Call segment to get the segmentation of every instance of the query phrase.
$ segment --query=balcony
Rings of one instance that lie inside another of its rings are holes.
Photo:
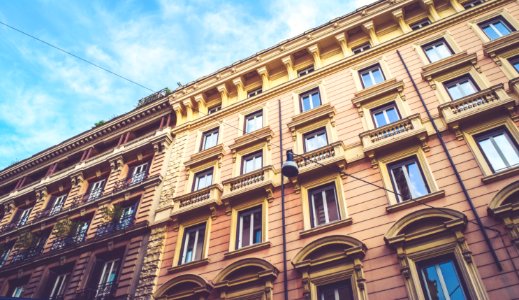
[[[76,208],[90,202],[92,202],[96,200],[101,198],[103,195],[103,190],[101,189],[97,189],[85,194],[77,196],[71,199],[71,202],[70,209]]]
[[[223,189],[220,184],[214,184],[210,186],[201,190],[196,191],[180,196],[172,198],[173,203],[173,207],[171,215],[174,216],[179,215],[192,210],[205,207],[210,207],[216,205],[221,205],[221,197]]]
[[[514,99],[510,98],[504,90],[503,84],[499,84],[492,87],[454,101],[442,104],[438,108],[439,112],[443,117],[446,123],[452,128],[456,130],[456,135],[459,139],[461,134],[459,130],[459,122],[472,120],[473,121],[481,120],[481,115],[500,109],[506,109],[515,117],[514,111],[515,103]]]
[[[392,146],[412,138],[417,138],[422,141],[426,138],[426,131],[419,114],[415,114],[408,117],[387,125],[361,133],[360,137],[362,141],[364,152],[371,152]]]
[[[477,57],[476,53],[469,54],[465,51],[466,52],[461,52],[442,59],[435,62],[427,65],[422,68],[422,77],[430,84],[433,89],[436,89],[436,84],[434,79],[443,74],[455,71],[469,65],[473,66],[476,70],[481,71],[477,65]]]
[[[40,247],[33,247],[23,250],[18,251],[14,253],[12,259],[11,258],[11,263],[16,263],[22,261],[28,260],[39,255],[43,252],[43,246],[38,246]]]
[[[113,192],[115,193],[124,190],[141,183],[146,179],[148,175],[147,172],[142,172],[140,173],[134,174],[132,177],[125,179],[120,180],[115,182]]]
[[[36,220],[44,219],[45,218],[50,217],[59,213],[63,210],[64,204],[60,205],[57,205],[51,208],[37,213],[35,217]]]
[[[76,296],[75,300],[108,300],[115,299],[114,294],[117,288],[117,283],[107,283],[105,284],[101,284],[96,287],[98,288],[88,288],[80,291]]]
[[[108,223],[102,224],[98,226],[95,236],[97,237],[101,237],[113,234],[114,233],[119,231],[123,231],[130,228],[134,225],[134,217],[133,215],[129,215],[119,219],[117,221],[113,222],[113,221]]]
[[[53,251],[57,251],[66,248],[70,246],[81,244],[85,239],[87,234],[83,234],[81,235],[70,236],[68,237],[54,240],[51,246],[50,250]]]
[[[488,42],[483,45],[483,51],[486,56],[491,58],[495,61],[497,65],[501,66],[501,62],[499,58],[499,55],[506,52],[510,50],[515,50],[519,44],[519,31],[515,31],[507,35],[492,41]]]
[[[16,229],[16,224],[12,223],[7,223],[9,224],[6,224],[0,227],[0,234],[2,234],[13,230]]]
[[[276,170],[272,166],[268,166],[225,181],[223,182],[224,188],[222,199],[229,199],[234,198],[263,190],[267,193],[267,199],[272,199],[272,194],[274,186],[276,186],[275,181]]]
[[[312,151],[301,154],[295,155],[294,160],[299,168],[299,176],[312,173],[314,171],[323,167],[336,165],[340,169],[344,169],[346,165],[346,161],[344,153],[344,145],[342,141],[339,141],[320,148]]]

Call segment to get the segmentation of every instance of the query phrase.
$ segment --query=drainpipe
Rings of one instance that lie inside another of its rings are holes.
[[[445,143],[442,137],[441,133],[438,129],[424,100],[418,89],[418,88],[407,67],[398,49],[396,51],[401,62],[404,67],[409,78],[413,86],[413,88],[420,100],[434,129],[436,136],[440,142],[443,149],[446,155],[450,165],[454,172],[457,180],[476,220],[478,226],[480,230],[483,235],[485,242],[493,258],[497,268],[500,272],[503,270],[502,266],[498,258],[495,250],[488,236],[484,226],[477,212],[473,202],[463,182],[455,164]]]
[[[289,300],[288,295],[288,288],[287,267],[286,244],[286,234],[285,211],[285,192],[284,177],[282,173],[280,172],[281,180],[281,207],[282,229],[282,235],[283,257],[283,273],[284,281],[283,279],[284,291],[284,299]],[[280,171],[281,169],[284,163],[283,158],[283,153],[282,130],[281,104],[282,102],[278,99],[278,108],[279,126],[280,158]]]

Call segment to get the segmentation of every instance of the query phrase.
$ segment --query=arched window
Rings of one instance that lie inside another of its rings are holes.
[[[439,209],[429,208],[413,212],[398,220],[388,231],[385,236],[386,243],[392,248],[396,250],[400,264],[401,272],[405,279],[405,283],[410,299],[489,299],[476,267],[472,261],[472,255],[463,233],[467,222],[465,215],[457,211],[445,208]]]
[[[312,242],[299,251],[297,255],[291,260],[296,270],[302,274],[303,285],[305,298],[314,300],[321,299],[350,300],[367,299],[367,292],[365,286],[365,280],[361,261],[365,254],[366,250],[366,246],[361,242],[353,237],[337,235],[321,238]]]
[[[491,215],[502,220],[509,231],[513,244],[519,248],[519,182],[515,182],[507,186],[497,193],[493,200],[489,204],[488,210]]]
[[[207,300],[212,290],[212,285],[210,284],[201,277],[197,275],[189,274],[185,274],[171,279],[160,287],[155,294],[154,298],[160,300]]]
[[[253,258],[247,258],[235,262],[223,269],[216,277],[213,281],[215,287],[219,293],[219,299],[230,300],[240,299],[255,300],[271,300],[273,283],[278,274],[278,270],[271,264],[263,259]]]

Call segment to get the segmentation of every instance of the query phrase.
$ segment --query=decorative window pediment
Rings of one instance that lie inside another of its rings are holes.
[[[191,274],[186,274],[174,278],[170,280],[164,284],[159,288],[155,294],[155,299],[164,300],[169,300],[194,299],[205,300],[210,294],[213,288],[211,284],[201,277],[197,275]]]
[[[483,45],[483,51],[486,56],[491,58],[495,61],[497,65],[502,65],[502,64],[498,57],[500,53],[506,52],[510,50],[517,50],[519,45],[519,31],[515,31],[510,34],[498,39],[488,42]]]
[[[248,134],[245,134],[235,139],[233,144],[229,146],[233,155],[233,161],[235,161],[237,152],[242,149],[251,147],[258,144],[262,143],[266,143],[269,151],[270,149],[270,142],[274,135],[272,129],[268,126],[252,132]]]
[[[509,231],[513,244],[519,248],[519,182],[514,182],[498,192],[490,203],[488,208],[489,214],[494,217],[502,220]]]
[[[477,64],[477,57],[476,53],[468,54],[465,50],[465,52],[458,53],[425,66],[422,69],[422,76],[431,86],[434,90],[436,87],[435,78],[441,75],[456,69],[469,65],[473,66],[481,74],[481,70]]]
[[[197,166],[209,161],[214,160],[218,160],[218,166],[221,167],[221,162],[224,155],[225,151],[223,144],[218,145],[210,148],[197,153],[191,155],[190,159],[184,163],[187,170],[191,169],[192,167]]]
[[[367,293],[365,287],[365,280],[361,262],[367,250],[366,246],[360,241],[350,236],[334,235],[321,238],[310,243],[300,250],[292,260],[295,269],[302,274],[305,299],[318,299],[317,294],[317,289],[321,286],[333,283],[347,280],[352,285],[353,295],[353,299],[367,299]]]
[[[354,106],[359,109],[359,114],[363,115],[362,108],[366,103],[394,94],[399,94],[402,100],[406,100],[403,94],[402,94],[404,86],[403,81],[398,81],[395,79],[390,79],[366,89],[357,92],[352,100]]]
[[[279,272],[273,265],[266,261],[258,258],[247,258],[235,262],[223,269],[216,277],[213,281],[215,287],[219,293],[219,299],[231,300],[238,299],[270,300],[273,298],[272,293],[273,283]]]
[[[291,122],[287,124],[292,134],[293,139],[296,140],[296,133],[298,129],[304,126],[317,121],[325,119],[329,119],[332,126],[335,126],[335,122],[334,117],[336,113],[335,108],[328,103],[325,103],[318,107],[297,115],[293,117]]]

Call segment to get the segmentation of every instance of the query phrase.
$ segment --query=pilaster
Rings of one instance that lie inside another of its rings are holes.
[[[450,3],[452,7],[457,11],[455,12],[459,12],[464,10],[464,7],[460,4],[458,0],[450,0]]]
[[[392,10],[392,15],[394,19],[398,24],[404,34],[409,32],[413,30],[408,26],[410,25],[406,23],[404,18],[403,9],[401,8],[393,11]]]
[[[219,86],[218,84],[217,89],[220,94],[222,106],[223,107],[221,108],[226,107],[229,105],[228,90],[226,85],[225,83],[220,85]]]
[[[240,101],[246,99],[246,93],[244,89],[244,85],[241,77],[236,77],[238,78],[233,79],[233,84],[235,85],[237,92],[238,101]]]
[[[377,35],[375,29],[374,23],[373,21],[369,21],[362,24],[363,29],[367,32],[370,37],[371,42],[373,46],[377,45],[380,43]]]
[[[206,115],[207,113],[207,103],[204,94],[199,94],[195,96],[194,95],[194,100],[197,106],[199,114],[200,113]]]
[[[433,22],[440,20],[440,17],[435,7],[434,2],[433,0],[422,0],[422,1],[426,8],[428,13],[431,18]]]
[[[269,89],[270,87],[269,73],[267,67],[265,66],[258,68],[257,71],[261,78],[262,82],[262,91],[265,91]]]
[[[344,33],[342,33],[335,35],[335,38],[338,42],[340,46],[344,57],[347,57],[353,55],[353,53],[351,49],[348,45],[348,42],[346,33],[342,32]]]
[[[312,56],[314,61],[314,69],[318,69],[321,68],[322,64],[321,58],[320,55],[320,50],[318,44],[315,44],[311,46],[307,48],[307,49]]]
[[[296,78],[296,72],[293,67],[293,60],[291,55],[289,55],[287,56],[282,58],[282,62],[285,66],[287,71],[288,76],[288,80],[291,80]]]

